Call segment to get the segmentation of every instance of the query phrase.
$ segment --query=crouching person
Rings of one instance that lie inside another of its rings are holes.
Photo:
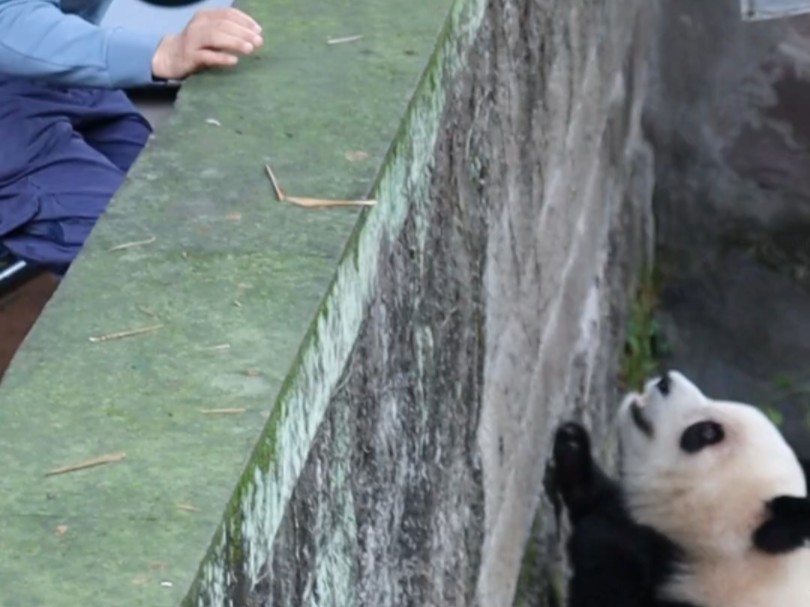
[[[0,0],[0,250],[61,276],[66,271],[149,138],[150,126],[121,90],[161,80],[180,79],[205,68],[233,66],[240,55],[249,54],[262,44],[261,28],[251,17],[236,9],[204,9],[195,14],[183,31],[167,36],[98,27],[97,22],[110,0]]]

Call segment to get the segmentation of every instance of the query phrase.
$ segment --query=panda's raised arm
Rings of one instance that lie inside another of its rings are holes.
[[[674,562],[674,547],[650,529],[636,524],[628,515],[620,486],[602,470],[592,456],[589,434],[580,424],[568,423],[561,426],[556,432],[547,482],[547,488],[553,501],[562,500],[573,528],[567,547],[573,574],[569,584],[568,607],[603,607],[608,604],[612,607],[680,607],[657,599],[656,590]]]

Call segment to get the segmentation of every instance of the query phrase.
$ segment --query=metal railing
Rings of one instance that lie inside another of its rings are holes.
[[[743,19],[747,21],[758,21],[781,18],[791,17],[803,14],[810,13],[810,0],[740,0],[741,4],[741,10]]]

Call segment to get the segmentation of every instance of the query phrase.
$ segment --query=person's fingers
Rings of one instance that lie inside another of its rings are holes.
[[[235,8],[226,9],[228,17],[235,22],[251,30],[255,33],[260,33],[262,29],[259,23],[245,13]]]
[[[214,8],[212,9],[201,9],[195,16],[199,18],[203,18],[208,20],[225,21],[230,21],[240,25],[256,33],[262,32],[260,24],[251,17],[239,9],[233,8]]]
[[[209,31],[199,39],[199,48],[217,51],[222,51],[234,53],[249,54],[255,50],[255,46],[251,42],[240,37],[218,29],[214,29]]]
[[[262,37],[250,29],[230,21],[217,21],[206,24],[206,29],[205,29],[207,40],[202,46],[216,46],[217,43],[216,38],[223,35],[232,37],[249,43],[254,47],[261,46],[263,42]]]
[[[195,57],[198,67],[223,67],[232,66],[238,63],[238,57],[224,52],[215,51],[213,50],[203,49],[198,51]]]
[[[198,11],[180,34],[167,36],[161,41],[152,59],[153,75],[160,78],[183,78],[202,68],[209,67],[231,66],[238,63],[237,55],[248,55],[263,44],[260,26],[246,14],[236,9],[203,9]]]

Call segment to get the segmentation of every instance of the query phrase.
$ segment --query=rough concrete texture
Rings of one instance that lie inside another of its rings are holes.
[[[330,334],[343,350],[324,349],[305,370],[318,397],[274,406],[296,362],[327,292],[361,213],[358,209],[304,209],[277,201],[263,166],[269,161],[288,194],[356,199],[368,195],[443,26],[450,1],[372,0],[325,4],[317,0],[267,2],[247,0],[240,4],[264,24],[267,45],[235,70],[196,77],[184,85],[174,114],[163,123],[10,367],[0,394],[0,468],[0,604],[9,607],[146,606],[177,605],[186,597],[254,448],[271,411],[280,416],[291,407],[309,431],[320,423],[318,412],[341,373],[363,315],[362,299],[345,298],[348,317],[322,310],[319,317],[337,328],[319,332],[322,345]],[[288,497],[310,445],[308,433],[280,436],[285,483],[272,486],[281,501]],[[109,465],[44,479],[50,469],[122,450],[127,458]],[[93,343],[88,338],[157,325],[154,332]],[[327,45],[328,38],[359,33],[364,37],[355,43]],[[396,216],[398,206],[382,202],[376,218]],[[362,292],[363,281],[343,280]],[[204,413],[224,409],[243,413]]]
[[[796,447],[810,454],[810,377],[806,360],[810,360],[810,207],[810,135],[810,20],[807,16],[752,24],[740,21],[738,1],[668,0],[658,3],[655,80],[644,122],[656,149],[656,185],[655,204],[661,280],[662,326],[671,364],[686,371],[713,395],[759,403],[772,412]]]
[[[626,307],[642,270],[650,263],[652,155],[640,132],[650,25],[646,1],[457,0],[428,62],[444,12],[433,2],[363,0],[349,5],[303,1],[244,4],[266,22],[270,46],[232,75],[197,79],[179,98],[178,108],[140,162],[8,373],[0,414],[5,449],[0,452],[0,581],[6,606],[157,605],[233,606],[280,605],[477,605],[543,604],[548,573],[538,560],[559,556],[548,506],[540,497],[550,434],[563,415],[584,418],[599,435],[611,416]],[[275,202],[261,165],[269,159],[290,194],[342,197],[372,195],[379,203],[370,210],[306,210]],[[128,458],[113,465],[42,480],[46,469],[123,449]],[[91,342],[86,338],[155,323],[161,327],[131,339]],[[327,37],[358,32],[365,36],[357,46],[326,46]],[[527,586],[516,592],[526,546],[532,547]],[[201,408],[246,408],[239,415],[201,415]],[[111,252],[111,247],[151,236],[149,243]],[[428,65],[406,110],[410,85]],[[377,162],[357,163],[359,149]]]
[[[590,1],[570,4],[519,1],[487,3],[482,24],[468,48],[462,48],[465,66],[455,79],[440,79],[447,92],[435,148],[423,175],[430,187],[404,186],[406,209],[401,229],[379,240],[374,252],[377,269],[361,331],[265,562],[248,576],[254,580],[244,602],[253,605],[511,605],[515,599],[519,571],[539,503],[541,508],[532,543],[545,549],[532,564],[538,567],[518,596],[522,604],[543,604],[548,571],[538,563],[558,557],[548,505],[539,501],[550,433],[563,415],[585,418],[601,432],[614,404],[617,362],[627,301],[649,256],[652,159],[638,129],[644,91],[647,15],[640,2],[612,9]],[[459,24],[477,14],[474,2],[467,2]],[[447,44],[459,45],[454,26]]]

